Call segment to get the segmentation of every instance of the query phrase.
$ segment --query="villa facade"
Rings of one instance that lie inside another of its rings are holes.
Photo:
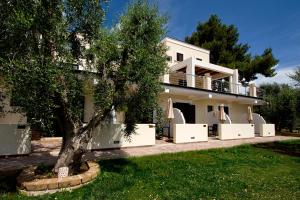
[[[199,141],[206,140],[207,137],[201,137],[197,140],[197,135],[202,126],[206,126],[204,135],[215,136],[220,139],[233,139],[254,137],[255,133],[264,136],[274,136],[275,132],[274,125],[267,125],[263,117],[255,113],[252,114],[253,119],[250,124],[248,120],[248,108],[251,107],[252,111],[254,106],[261,105],[267,103],[260,98],[254,83],[251,83],[245,86],[240,82],[238,69],[232,69],[210,63],[210,53],[208,50],[194,46],[178,40],[167,37],[161,41],[168,48],[167,52],[168,60],[168,72],[162,78],[162,84],[164,88],[164,92],[160,95],[160,105],[167,111],[168,99],[172,99],[174,111],[174,119],[171,119],[170,134],[172,137],[184,134],[186,133],[178,132],[177,126],[181,125],[183,132],[187,131],[196,133],[193,135],[186,135],[184,142],[191,142],[195,140]],[[226,120],[222,121],[219,118],[221,105],[226,113]]]
[[[253,83],[246,86],[240,82],[238,69],[232,69],[210,63],[210,52],[205,49],[194,46],[178,40],[167,37],[161,41],[167,47],[168,65],[167,73],[161,77],[160,81],[164,90],[159,97],[159,104],[166,114],[166,124],[162,131],[167,136],[175,143],[203,142],[207,141],[210,137],[222,140],[231,139],[252,138],[256,136],[275,136],[275,130],[274,124],[267,124],[263,117],[255,113],[251,113],[252,118],[249,122],[249,109],[253,110],[253,106],[262,105],[266,103],[260,98],[256,87]],[[153,124],[137,124],[136,133],[129,138],[124,137],[123,130],[123,117],[122,113],[112,112],[112,119],[110,123],[100,126],[94,130],[93,137],[89,144],[89,149],[100,149],[156,145],[156,117],[154,111]],[[0,155],[23,154],[28,154],[30,151],[30,133],[26,123],[26,116],[17,113],[13,113],[0,117],[0,135],[2,139],[0,142]],[[84,102],[84,122],[88,122],[92,116],[94,111],[93,100],[92,96],[86,96]],[[170,100],[172,104],[173,117],[168,120],[167,115]],[[86,70],[83,65],[78,65],[78,70]],[[224,120],[219,118],[224,110]],[[9,106],[9,98],[7,98],[8,104]],[[6,110],[11,108],[7,106]]]

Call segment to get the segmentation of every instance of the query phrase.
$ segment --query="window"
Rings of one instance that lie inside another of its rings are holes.
[[[179,86],[185,86],[186,88],[187,84],[187,81],[185,80],[180,79],[178,82]]]
[[[196,58],[196,60],[201,61],[203,60],[200,58]]]
[[[183,54],[179,53],[177,53],[177,61],[183,61]]]
[[[207,112],[209,112],[213,111],[213,106],[212,105],[208,105],[207,108]]]
[[[172,56],[168,56],[167,59],[167,61],[172,61]]]
[[[229,107],[228,106],[224,106],[224,111],[228,116],[229,114]],[[218,110],[220,111],[220,106],[218,106]]]

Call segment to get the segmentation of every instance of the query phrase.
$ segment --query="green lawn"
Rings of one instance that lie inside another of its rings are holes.
[[[110,199],[114,200],[125,199],[218,199],[300,199],[300,140],[296,141],[290,141],[256,145],[247,145],[226,149],[221,149],[170,154],[164,154],[156,156],[149,156],[138,158],[112,160],[100,161],[102,172],[93,183],[72,192],[65,192],[47,196],[31,198],[26,197],[12,193],[0,195],[0,199],[73,199]]]

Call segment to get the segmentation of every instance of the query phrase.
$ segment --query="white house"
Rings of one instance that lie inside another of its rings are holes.
[[[164,92],[160,95],[160,105],[166,110],[168,98],[172,99],[174,109],[179,110],[182,114],[173,116],[178,119],[171,120],[171,135],[175,137],[174,142],[178,135],[186,135],[184,142],[191,142],[195,140],[199,141],[196,134],[203,134],[211,136],[216,135],[220,140],[227,139],[252,138],[257,132],[261,136],[275,136],[275,130],[274,125],[267,125],[264,119],[259,114],[252,114],[253,120],[250,125],[248,121],[248,107],[250,106],[253,111],[253,106],[257,105],[261,105],[265,103],[258,95],[256,86],[253,83],[246,87],[239,82],[239,74],[237,69],[232,69],[210,63],[209,59],[210,55],[210,51],[178,40],[167,37],[161,41],[168,47],[167,53],[169,72],[162,77],[162,84],[164,88]],[[222,124],[219,118],[219,109],[223,104],[226,115],[226,119]],[[199,131],[205,124],[207,127],[203,133]],[[207,140],[206,137],[198,137]]]
[[[209,50],[203,49],[172,38],[166,37],[161,42],[168,47],[167,53],[168,59],[168,72],[161,79],[161,83],[164,90],[159,97],[159,104],[167,113],[168,99],[172,100],[173,104],[174,118],[167,123],[164,132],[172,138],[174,143],[185,143],[192,142],[207,141],[209,137],[215,137],[221,140],[231,139],[250,138],[255,137],[256,132],[260,136],[275,136],[275,131],[274,124],[266,124],[266,122],[260,114],[253,113],[251,123],[248,122],[248,110],[256,105],[261,105],[265,103],[259,96],[256,88],[254,84],[244,87],[239,81],[239,74],[237,69],[232,69],[210,63],[210,54]],[[94,131],[94,135],[89,145],[89,149],[100,149],[139,146],[155,145],[155,114],[153,124],[138,124],[136,134],[129,138],[123,137],[123,118],[122,113],[113,113],[112,120],[110,124],[100,127]],[[23,154],[30,152],[30,140],[28,132],[25,128],[26,120],[23,115],[15,114],[0,117],[0,131],[1,137],[6,139],[0,141],[0,155]],[[88,121],[91,117],[93,113],[93,98],[89,96],[85,97],[84,121]],[[220,121],[220,112],[224,107],[225,115],[224,121]],[[86,70],[83,64],[79,65],[78,70]],[[86,62],[82,59],[82,63]],[[98,129],[102,129],[101,133]]]

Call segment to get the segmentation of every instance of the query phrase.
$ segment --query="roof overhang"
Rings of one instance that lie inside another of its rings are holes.
[[[181,41],[180,40],[168,37],[166,37],[160,42],[162,43],[169,42],[182,46],[198,51],[199,51],[203,53],[209,54],[210,52],[209,50],[202,48],[199,47],[185,42]]]
[[[162,83],[163,86],[165,90],[164,93],[170,95],[170,94],[175,95],[185,96],[191,100],[198,100],[205,99],[220,100],[228,102],[236,102],[240,104],[257,105],[263,105],[267,103],[263,100],[263,99],[255,97],[247,96],[239,94],[227,93],[209,90],[190,87],[174,85],[166,83]]]
[[[180,71],[184,70],[187,66],[191,66],[195,67],[195,71],[198,76],[200,74],[199,70],[202,70],[203,72],[201,75],[203,75],[204,71],[206,73],[211,73],[209,74],[213,75],[213,80],[222,78],[226,77],[231,76],[234,74],[234,70],[232,69],[217,65],[214,64],[201,61],[198,60],[193,57],[190,57],[172,66],[170,66],[170,71]]]

